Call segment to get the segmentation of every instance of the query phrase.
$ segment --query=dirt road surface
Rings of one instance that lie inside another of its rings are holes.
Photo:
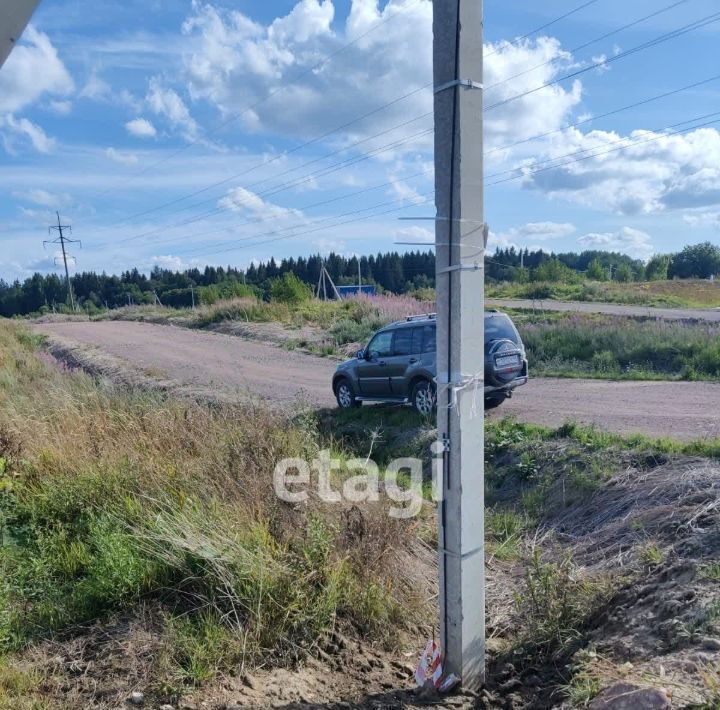
[[[329,383],[336,363],[330,360],[236,337],[174,327],[122,321],[40,323],[34,327],[40,332],[94,347],[127,361],[135,368],[188,385],[253,395],[277,402],[290,402],[300,396],[320,406],[335,405]],[[619,433],[641,433],[655,437],[665,436],[685,440],[720,437],[720,385],[700,382],[617,382],[571,379],[535,379],[518,391],[513,399],[491,414],[493,418],[513,413],[520,421],[557,426],[569,419]]]
[[[671,308],[585,302],[567,302],[551,300],[511,299],[501,299],[487,298],[487,305],[491,307],[512,308],[566,312],[588,313],[655,318],[661,318],[669,320],[697,320],[711,322],[720,322],[720,308],[713,309],[679,308]]]

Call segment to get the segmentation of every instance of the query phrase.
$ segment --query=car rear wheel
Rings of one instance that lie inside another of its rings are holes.
[[[336,386],[336,397],[339,407],[343,409],[348,409],[358,407],[363,403],[355,399],[355,394],[349,381],[343,378]]]
[[[425,416],[432,414],[436,407],[437,401],[435,388],[430,382],[422,381],[417,383],[413,389],[412,398],[412,403],[417,412]]]
[[[506,395],[490,397],[485,398],[484,403],[484,407],[485,411],[497,408],[506,400]]]

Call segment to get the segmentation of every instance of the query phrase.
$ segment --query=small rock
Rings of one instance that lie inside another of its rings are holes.
[[[145,697],[143,693],[138,691],[135,691],[130,694],[129,701],[132,705],[138,706],[142,706],[145,701]]]
[[[164,704],[160,706],[159,710],[175,710],[173,706],[170,704]]]
[[[670,699],[664,690],[653,688],[644,688],[628,683],[620,682],[610,687],[600,693],[589,706],[589,710],[668,710],[671,706]]]
[[[720,651],[720,639],[709,637],[705,637],[701,639],[701,643],[702,647],[706,650],[713,651]]]

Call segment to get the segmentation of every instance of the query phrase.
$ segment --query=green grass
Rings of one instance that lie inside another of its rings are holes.
[[[274,466],[280,458],[299,456],[311,461],[327,443],[313,417],[293,417],[257,408],[251,411],[202,406],[158,394],[128,390],[77,372],[64,371],[35,356],[36,342],[14,325],[0,322],[0,652],[12,652],[90,621],[132,611],[150,599],[164,608],[167,637],[174,639],[166,682],[197,684],[238,665],[297,658],[329,630],[339,626],[354,634],[389,641],[416,612],[416,600],[406,597],[395,577],[400,571],[384,565],[385,550],[410,543],[411,525],[389,518],[380,504],[363,508],[365,536],[349,544],[340,509],[313,500],[298,508],[278,502],[271,485]]]
[[[545,299],[571,301],[615,303],[630,305],[700,308],[713,308],[720,307],[720,284],[701,280],[679,280],[630,283],[582,281],[570,284],[538,282],[523,284],[506,282],[486,285],[486,297],[491,298]]]
[[[720,562],[713,562],[701,567],[700,571],[700,575],[704,578],[716,581],[720,581]]]
[[[531,374],[537,376],[572,377],[591,377],[609,379],[643,379],[720,380],[720,327],[716,324],[682,322],[600,315],[574,314],[555,314],[551,318],[523,313],[515,315],[515,319],[526,347]]]

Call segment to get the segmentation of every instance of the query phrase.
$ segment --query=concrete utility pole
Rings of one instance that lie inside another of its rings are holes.
[[[70,278],[68,264],[68,258],[73,258],[67,253],[66,244],[73,243],[79,243],[82,248],[81,240],[68,239],[65,235],[63,230],[72,231],[71,227],[67,225],[62,225],[59,216],[59,212],[56,212],[58,222],[57,226],[51,226],[47,229],[51,235],[53,231],[58,231],[59,237],[53,240],[48,240],[43,242],[44,246],[48,244],[60,244],[66,279],[68,297],[72,311],[76,312],[74,295]],[[57,264],[57,257],[54,262]]]
[[[465,688],[478,689],[484,680],[485,661],[484,480],[484,253],[487,231],[483,215],[483,63],[482,0],[437,0],[433,1],[436,229],[438,433],[443,447],[443,477],[439,543],[441,639],[445,672],[458,673]]]

